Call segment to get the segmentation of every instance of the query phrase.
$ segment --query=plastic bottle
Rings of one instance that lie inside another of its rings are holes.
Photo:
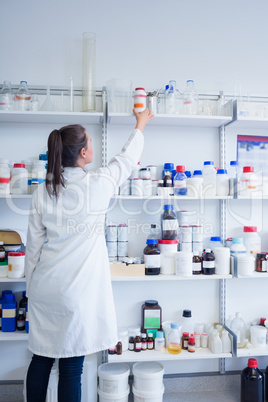
[[[1,158],[0,161],[0,194],[2,195],[6,195],[10,194],[10,175],[9,160],[7,159]]]
[[[189,334],[194,333],[194,320],[192,316],[191,310],[185,309],[182,314],[182,318],[180,319],[181,329],[182,332],[188,332]]]
[[[31,175],[31,193],[33,193],[36,188],[42,183],[46,181],[46,161],[40,160],[35,160],[34,162],[33,160]]]
[[[229,194],[231,195],[235,195],[239,192],[240,182],[240,178],[241,174],[239,168],[238,162],[236,161],[230,161],[230,166],[228,170],[229,180]]]
[[[19,303],[19,308],[21,311],[22,309],[25,316],[27,304],[28,302],[28,298],[26,296],[26,291],[23,291],[22,294],[22,298]]]
[[[15,95],[15,109],[21,111],[29,111],[30,109],[31,95],[28,89],[27,85],[27,81],[20,81],[20,86],[18,90]]]
[[[25,317],[24,313],[22,309],[19,309],[19,312],[17,318],[17,330],[20,331],[24,331],[25,329]]]
[[[186,195],[187,191],[186,186],[186,180],[187,178],[185,172],[185,166],[179,165],[176,168],[176,174],[174,178],[174,195]]]
[[[213,253],[212,251],[211,253],[211,249],[206,249],[204,253],[203,254],[202,269],[202,273],[205,275],[211,275],[215,274],[215,257]]]
[[[181,338],[179,330],[179,324],[177,323],[171,323],[171,329],[169,333],[168,340],[168,352],[171,354],[178,354],[180,353],[182,348],[180,342],[181,344]]]
[[[211,250],[214,251],[215,248],[218,247],[223,247],[221,240],[222,239],[218,236],[212,236],[210,239],[210,243],[209,245]]]
[[[220,338],[219,333],[217,330],[214,330],[212,334],[212,342],[211,349],[213,353],[217,354],[221,354],[222,352],[222,342]]]
[[[206,161],[204,162],[203,173],[203,193],[205,197],[215,197],[216,195],[216,171],[214,167],[214,162],[212,161]]]
[[[189,115],[195,115],[197,112],[197,108],[198,96],[196,91],[195,90],[194,85],[194,81],[192,80],[187,80],[186,84],[186,88],[183,93],[182,98],[182,114]]]
[[[162,239],[165,240],[174,240],[177,238],[178,232],[178,223],[176,215],[173,210],[174,209],[173,205],[164,205],[164,211],[162,215]]]
[[[243,243],[243,238],[233,238],[232,240],[232,244],[230,250],[230,255],[233,257],[237,257],[241,255],[246,255],[246,248]]]
[[[145,275],[159,275],[160,273],[160,267],[161,263],[160,256],[160,251],[158,247],[157,240],[158,239],[147,239],[146,243],[147,245],[144,249],[143,254],[144,252],[145,271]]]
[[[134,168],[130,177],[133,181],[133,179],[138,179],[140,178],[140,174],[139,174],[141,167],[141,162],[138,162],[137,166]]]
[[[216,176],[216,195],[219,196],[228,196],[229,194],[229,177],[227,173],[227,170],[223,169],[218,169]]]
[[[194,170],[192,177],[188,178],[187,178],[186,182],[187,192],[188,196],[199,197],[201,197],[203,193],[203,180],[202,171],[200,170]]]
[[[143,112],[146,108],[146,100],[147,96],[144,88],[140,88],[140,87],[135,89],[134,98],[134,108],[136,111],[137,112]]]
[[[24,164],[15,163],[11,173],[11,183],[10,181],[11,194],[27,194],[28,192],[28,173],[26,169]]]
[[[165,104],[166,114],[178,114],[179,112],[179,102],[180,94],[178,90],[176,88],[176,82],[175,80],[171,80],[170,82],[169,80],[169,84],[165,94]]]
[[[156,333],[155,342],[154,340],[155,344],[155,350],[160,351],[164,351],[165,347],[165,339],[163,333],[163,331],[157,331]]]
[[[232,348],[231,341],[230,337],[229,337],[228,333],[224,328],[221,333],[222,349],[222,353],[231,353]]]
[[[0,91],[0,110],[6,110],[4,111],[12,110],[13,108],[13,104],[14,96],[13,92],[11,88],[11,82],[9,81],[5,81],[4,80],[2,89]]]
[[[257,360],[252,358],[248,360],[248,365],[241,373],[241,402],[264,402],[264,376],[262,372],[258,369]]]
[[[241,313],[240,312],[236,312],[235,317],[232,321],[230,327],[231,331],[232,329],[235,333],[237,337],[237,346],[238,348],[242,348],[245,346],[246,338],[246,326],[244,321],[241,317]]]
[[[241,177],[240,184],[240,195],[245,196],[250,196],[251,193],[256,190],[258,179],[254,172],[254,167],[250,166],[247,166],[243,167],[243,173]]]
[[[220,116],[225,116],[226,114],[224,106],[226,102],[225,97],[223,91],[220,91],[219,98],[219,100],[217,102],[217,115]]]
[[[258,235],[256,226],[244,226],[243,231],[243,242],[246,249],[246,253],[248,254],[252,254],[256,255],[256,254],[261,252],[261,237]]]

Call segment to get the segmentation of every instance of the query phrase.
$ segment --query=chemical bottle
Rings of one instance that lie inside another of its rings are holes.
[[[257,360],[252,358],[248,360],[248,366],[242,371],[241,376],[241,402],[264,402],[264,376],[262,372],[258,369]]]
[[[134,168],[132,172],[130,177],[132,180],[135,179],[139,179],[140,177],[140,172],[139,174],[141,167],[141,162],[138,162],[137,166]]]
[[[4,244],[3,246],[4,242],[2,241],[0,241],[0,262],[4,262],[6,258],[5,257],[6,253],[5,252]]]
[[[23,291],[22,294],[22,298],[19,303],[19,309],[23,311],[24,315],[25,315],[27,303],[28,302],[28,298],[26,296],[26,291]]]
[[[206,249],[204,253],[203,252],[202,269],[202,273],[205,275],[211,275],[215,274],[215,257],[213,253],[212,251],[211,253],[211,249]]]
[[[210,236],[210,241],[209,245],[210,249],[214,252],[214,249],[217,247],[223,247],[221,240],[222,239],[218,236],[212,236],[211,238]]]
[[[5,81],[4,80],[2,89],[0,91],[0,110],[12,110],[13,108],[13,103],[14,95],[12,90],[11,89],[11,82],[9,81]]]
[[[20,81],[20,86],[18,90],[15,95],[15,110],[25,111],[29,111],[30,109],[31,94],[30,93],[27,86],[27,81]]]
[[[188,350],[188,349],[189,333],[187,332],[183,332],[182,335],[182,349],[184,350]]]
[[[141,336],[142,340],[142,344],[141,348],[143,351],[147,350],[147,335],[144,333],[142,333]]]
[[[226,169],[218,169],[217,173],[216,174],[216,195],[219,196],[228,196],[229,194],[229,177]]]
[[[166,90],[165,97],[165,104],[166,114],[179,114],[179,102],[180,94],[178,90],[176,88],[176,81],[174,80],[170,80]]]
[[[188,352],[192,352],[191,353],[195,352],[195,338],[193,334],[192,333],[189,337],[188,344]]]
[[[136,352],[140,352],[141,350],[141,338],[139,334],[138,333],[134,339],[134,351]]]
[[[194,333],[194,320],[192,316],[191,310],[187,309],[184,309],[182,315],[181,319],[179,321],[181,325],[181,331],[184,332],[188,332],[189,334]]]
[[[215,328],[212,333],[212,339],[210,349],[211,349],[213,353],[217,354],[221,354],[222,352],[222,342],[219,335],[219,333]]]
[[[232,348],[231,343],[231,339],[229,337],[228,333],[224,328],[221,333],[222,349],[222,353],[231,353]]]
[[[22,309],[19,309],[19,312],[17,318],[17,330],[20,331],[24,331],[25,329],[25,317],[24,313]]]
[[[164,351],[165,349],[165,339],[163,333],[163,331],[157,331],[156,333],[155,342],[154,340],[155,344],[155,350],[160,351]]]
[[[168,340],[168,352],[171,354],[178,354],[180,353],[182,348],[180,342],[181,344],[181,338],[179,330],[179,324],[177,323],[171,323],[171,329],[169,333]]]
[[[134,351],[134,337],[132,336],[129,337],[128,346],[128,350],[133,351]]]
[[[241,175],[240,184],[240,195],[244,196],[249,197],[252,192],[256,190],[258,179],[255,173],[254,172],[254,167],[250,166],[246,166],[244,167],[243,168],[243,174]]]
[[[187,178],[185,172],[185,166],[179,165],[176,168],[176,174],[174,178],[174,195],[186,195],[187,192],[186,183]]]
[[[192,268],[192,274],[194,275],[198,275],[202,273],[202,256],[201,258],[198,251],[194,251],[193,253]]]
[[[123,342],[119,341],[116,346],[116,353],[117,355],[121,355],[122,353],[122,343]]]
[[[176,215],[173,210],[174,209],[173,205],[164,205],[164,211],[162,215],[162,239],[165,240],[173,240],[177,239],[178,233],[178,223]]]
[[[167,183],[169,182],[170,184],[170,180],[172,183],[172,171],[168,170],[166,170],[164,171],[163,182],[163,187],[167,187]]]
[[[186,84],[186,88],[183,93],[182,98],[182,114],[189,115],[195,115],[197,112],[197,106],[198,96],[196,91],[195,90],[194,85],[194,81],[192,80],[187,80]]]
[[[231,195],[235,195],[239,192],[240,180],[240,176],[241,176],[238,163],[237,161],[230,161],[230,166],[228,170],[229,180],[229,194]]]
[[[154,344],[153,333],[149,332],[148,334],[147,343],[147,349],[149,350],[153,350],[154,348]]]
[[[144,304],[142,305],[141,310],[141,329],[142,333],[156,333],[157,330],[161,330],[162,328],[162,309],[157,300],[146,300]]]
[[[147,97],[145,89],[138,87],[140,88],[136,88],[134,94],[134,108],[136,111],[137,112],[143,112],[146,108],[146,99]]]
[[[174,164],[172,163],[165,163],[164,166],[164,170],[163,168],[162,174],[163,180],[164,178],[164,177],[167,173],[165,172],[170,172],[169,177],[166,179],[172,179],[172,183],[173,181],[173,177],[175,176],[176,170],[174,170]],[[171,174],[171,178],[170,176]]]
[[[261,253],[261,238],[257,232],[257,227],[255,226],[244,226],[243,231],[243,243],[246,249],[246,253],[256,255],[257,253]]]
[[[203,192],[205,197],[215,197],[216,195],[216,171],[214,167],[214,162],[212,161],[206,161],[205,160],[202,174],[203,176]]]
[[[232,258],[231,259],[231,273],[234,274],[235,258],[242,256],[246,256],[246,249],[243,243],[243,238],[234,238],[233,237],[232,242],[230,249],[230,254]]]
[[[160,251],[158,247],[157,240],[158,239],[147,239],[146,243],[147,245],[144,249],[143,251],[144,255],[145,271],[145,275],[159,275],[160,273],[160,267],[161,263],[160,256]]]
[[[237,346],[238,348],[242,348],[245,346],[246,338],[246,326],[244,321],[241,317],[241,313],[240,312],[236,312],[235,317],[231,322],[230,329],[236,334],[237,338]]]

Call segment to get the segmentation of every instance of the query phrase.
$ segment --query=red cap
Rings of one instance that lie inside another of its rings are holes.
[[[195,338],[191,333],[191,336],[189,338],[189,342],[195,343]]]
[[[10,179],[8,178],[0,178],[0,183],[9,183],[10,181]]]
[[[178,244],[178,240],[165,240],[159,239],[158,242],[160,244]]]
[[[15,163],[13,167],[16,168],[25,168],[25,164]]]
[[[181,165],[177,165],[179,166],[176,166],[176,172],[185,172],[185,166]]]
[[[246,232],[257,232],[257,227],[255,226],[244,226],[243,231]]]
[[[264,325],[264,324],[266,320],[266,318],[262,318],[264,317],[260,318],[260,324],[263,325]]]
[[[187,332],[183,332],[183,336],[189,336],[189,333]]]
[[[23,256],[26,254],[23,252],[10,252],[9,251],[8,256],[15,257]]]
[[[252,358],[251,358],[249,359],[248,360],[248,367],[252,368],[256,368],[258,367],[257,362],[257,360]]]
[[[252,172],[254,172],[254,167],[250,166],[246,166],[244,167],[243,168],[243,173]]]
[[[135,90],[146,90],[144,88],[138,87],[139,88],[135,88]]]

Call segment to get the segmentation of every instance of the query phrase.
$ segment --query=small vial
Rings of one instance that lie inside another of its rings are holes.
[[[130,338],[129,336],[128,348],[130,351],[134,351],[134,338],[132,335]]]
[[[201,336],[201,347],[203,348],[207,348],[208,346],[208,334],[206,333],[202,333]]]
[[[189,333],[187,332],[183,332],[182,339],[182,348],[183,350],[187,350],[188,348]]]
[[[134,340],[134,351],[136,352],[140,352],[141,350],[141,344],[142,344],[140,335],[136,335],[135,339]]]
[[[188,352],[192,353],[195,352],[195,338],[192,333],[190,337],[189,335],[188,346]]]
[[[154,348],[154,342],[153,335],[152,333],[148,333],[147,346],[148,350],[153,350]]]
[[[108,349],[108,354],[112,355],[116,354],[116,346]]]
[[[122,353],[122,343],[123,342],[119,341],[116,346],[116,353],[117,355],[121,355]]]
[[[142,333],[141,337],[142,339],[142,344],[141,348],[143,351],[147,350],[147,337],[145,333]]]

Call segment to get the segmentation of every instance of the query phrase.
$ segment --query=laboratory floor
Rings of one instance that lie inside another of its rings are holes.
[[[233,402],[240,402],[240,374],[228,374],[226,375],[214,375],[185,377],[165,377],[164,380],[165,391],[163,399],[163,402]],[[23,402],[23,384],[0,384],[0,402]],[[132,395],[130,395],[129,402],[133,401]]]

